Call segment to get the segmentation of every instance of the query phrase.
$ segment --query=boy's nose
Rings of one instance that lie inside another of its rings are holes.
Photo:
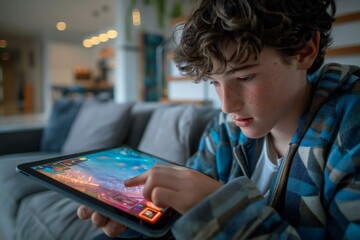
[[[239,94],[233,91],[235,90],[228,87],[226,88],[223,88],[221,94],[221,107],[223,112],[228,113],[233,113],[233,112],[242,108],[242,104],[243,104]]]

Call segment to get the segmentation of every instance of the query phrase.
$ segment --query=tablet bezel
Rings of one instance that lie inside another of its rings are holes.
[[[166,234],[179,216],[179,214],[173,209],[169,208],[159,220],[154,224],[149,223],[139,218],[89,195],[88,195],[52,178],[31,168],[35,166],[66,160],[73,158],[82,157],[86,155],[93,154],[120,148],[121,147],[125,147],[130,149],[157,159],[160,162],[178,165],[148,153],[138,150],[126,145],[123,145],[118,147],[105,148],[68,155],[61,156],[37,161],[20,164],[16,167],[16,171],[27,176],[48,188],[62,194],[103,214],[104,215],[117,221],[132,229],[149,237],[160,237]]]

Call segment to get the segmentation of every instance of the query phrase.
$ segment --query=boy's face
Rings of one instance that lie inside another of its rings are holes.
[[[271,132],[279,131],[288,135],[293,134],[296,129],[299,118],[303,112],[307,101],[306,94],[309,89],[309,84],[306,79],[306,70],[297,68],[298,57],[294,57],[289,64],[285,64],[280,55],[274,50],[268,48],[264,48],[259,57],[258,61],[250,60],[243,64],[227,68],[224,73],[211,75],[209,81],[213,84],[218,95],[221,101],[221,107],[224,112],[229,113],[237,125],[247,137],[254,138],[262,137]],[[229,47],[226,54],[232,54],[234,48]],[[215,60],[214,65],[215,70],[217,66]]]

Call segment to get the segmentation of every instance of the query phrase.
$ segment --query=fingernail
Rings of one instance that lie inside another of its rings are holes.
[[[124,182],[124,185],[126,185],[131,181],[131,177],[130,179],[126,179]]]

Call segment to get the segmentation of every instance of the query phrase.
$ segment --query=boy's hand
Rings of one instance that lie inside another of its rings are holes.
[[[92,223],[103,230],[104,233],[110,237],[114,237],[122,233],[126,230],[125,226],[115,221],[104,216],[97,212],[96,212],[89,208],[83,205],[81,205],[77,210],[77,214],[79,218],[85,220],[91,218]]]
[[[143,194],[145,198],[152,202],[157,206],[162,207],[171,207],[182,214],[184,213],[212,193],[222,186],[222,184],[211,178],[199,172],[183,167],[173,165],[157,164],[154,167],[140,175],[125,181],[125,186],[130,187],[144,184]]]

